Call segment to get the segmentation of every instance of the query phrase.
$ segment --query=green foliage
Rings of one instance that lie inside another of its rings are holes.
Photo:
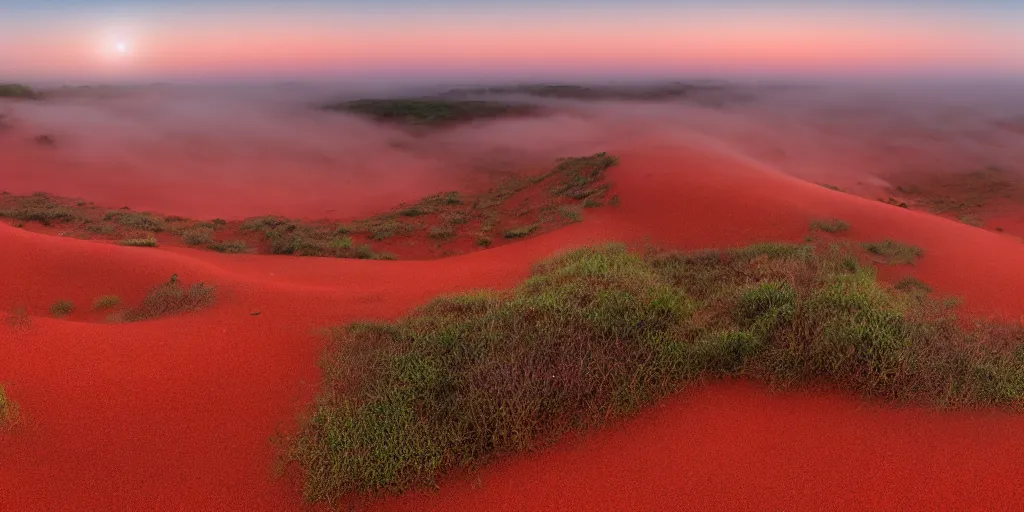
[[[51,315],[58,318],[67,316],[74,312],[75,306],[73,302],[69,300],[59,300],[50,305],[50,311]]]
[[[216,288],[200,282],[185,288],[174,275],[168,282],[154,288],[150,291],[138,307],[125,312],[124,320],[130,322],[146,320],[165,316],[200,310],[212,306],[216,299]]]
[[[843,232],[849,230],[850,227],[848,223],[840,219],[830,219],[828,220],[815,220],[811,222],[811,230],[816,230],[831,233]]]
[[[40,94],[32,88],[25,85],[13,83],[4,83],[0,85],[0,98],[34,99],[40,99]]]
[[[848,247],[815,248],[801,245],[764,244],[733,250],[635,255],[618,245],[580,249],[537,264],[531,277],[510,292],[478,292],[438,298],[396,323],[358,323],[331,331],[331,341],[323,362],[325,387],[288,448],[287,458],[305,470],[307,499],[327,502],[347,493],[393,491],[434,482],[439,474],[484,463],[503,453],[527,450],[554,441],[568,431],[588,429],[629,414],[698,380],[734,375],[783,387],[794,385],[835,387],[886,400],[930,403],[943,407],[1023,405],[1024,390],[1024,326],[986,323],[967,330],[943,304],[879,284],[872,267],[861,265]]]
[[[540,226],[540,224],[532,224],[511,229],[505,231],[504,236],[511,239],[518,238],[524,238],[528,236],[538,229]]]
[[[430,229],[429,236],[434,239],[439,240],[447,240],[455,237],[456,233],[455,229],[450,225],[442,225]]]
[[[564,206],[559,208],[559,212],[563,217],[567,219],[571,222],[581,222],[583,219],[583,212],[581,208],[577,207]]]
[[[96,298],[93,303],[93,310],[104,310],[114,308],[121,304],[121,298],[115,295],[104,295]]]
[[[895,283],[894,287],[899,290],[909,294],[918,294],[927,295],[932,291],[929,285],[928,285],[919,279],[913,276],[906,276]]]
[[[136,212],[128,210],[110,210],[103,218],[104,221],[112,221],[125,227],[137,230],[157,233],[162,232],[165,228],[164,220],[158,216],[147,212]]]
[[[0,429],[7,429],[12,427],[18,423],[20,419],[20,410],[18,404],[9,397],[7,391],[5,384],[0,383]]]
[[[324,106],[328,110],[346,111],[370,117],[380,121],[395,122],[414,125],[439,126],[485,118],[532,114],[538,109],[529,105],[520,105],[483,101],[452,101],[441,99],[422,98],[424,99],[366,99]]]
[[[235,254],[240,253],[245,253],[250,251],[250,249],[244,240],[233,240],[229,241],[224,241],[214,242],[207,245],[208,249],[219,252]]]
[[[158,243],[157,239],[153,237],[149,237],[145,238],[135,238],[123,239],[118,243],[123,246],[138,247],[157,247]]]
[[[887,239],[881,242],[874,242],[861,244],[870,253],[882,257],[887,264],[912,264],[923,255],[923,250],[919,247]]]
[[[196,226],[184,229],[180,233],[182,240],[188,245],[193,246],[211,244],[214,240],[214,230],[207,227]]]
[[[22,221],[32,221],[39,222],[45,226],[63,222],[68,223],[81,222],[85,219],[74,209],[63,204],[45,193],[37,193],[32,195],[16,198],[14,204],[0,209],[0,217],[4,217]]]

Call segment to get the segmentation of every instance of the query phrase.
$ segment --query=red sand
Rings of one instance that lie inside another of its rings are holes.
[[[322,342],[315,329],[358,318],[399,316],[438,293],[481,287],[510,286],[525,276],[533,262],[566,247],[612,239],[686,248],[738,245],[758,241],[803,239],[810,219],[837,216],[851,223],[851,240],[893,238],[922,246],[927,254],[911,271],[940,292],[961,295],[970,310],[1017,318],[1024,309],[1024,246],[1018,240],[939,218],[832,191],[782,175],[765,173],[728,158],[683,148],[647,147],[616,151],[623,163],[608,174],[623,202],[620,208],[589,211],[585,222],[505,247],[440,260],[385,262],[220,254],[176,248],[130,248],[35,234],[0,224],[0,309],[24,306],[35,316],[28,332],[0,326],[0,376],[22,408],[25,422],[10,434],[0,434],[0,510],[286,510],[303,508],[295,483],[273,477],[274,449],[269,440],[278,429],[287,430],[315,393]],[[735,382],[684,392],[637,418],[535,454],[509,458],[474,474],[446,479],[439,494],[416,493],[371,504],[373,508],[421,510],[812,510],[845,508],[1018,510],[1023,508],[1024,418],[997,412],[947,413],[869,405],[854,399],[819,393],[773,394]],[[108,324],[48,319],[43,314],[54,299],[71,298],[83,308],[96,296],[114,293],[133,300],[174,272],[187,282],[200,280],[219,285],[220,301],[211,311],[135,324]]]

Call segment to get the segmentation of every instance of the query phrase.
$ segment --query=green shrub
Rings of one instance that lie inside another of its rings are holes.
[[[559,212],[563,217],[567,219],[571,222],[581,222],[583,219],[583,212],[581,208],[575,207],[570,207],[564,206],[559,208]]]
[[[849,230],[849,224],[840,219],[831,219],[827,220],[816,220],[811,222],[811,230],[817,230],[832,233],[843,232]]]
[[[350,492],[374,493],[433,483],[441,473],[485,463],[500,454],[528,450],[558,439],[566,432],[591,428],[631,413],[694,382],[733,375],[778,386],[828,386],[886,400],[929,403],[944,407],[1024,405],[1024,326],[988,323],[967,330],[944,305],[879,284],[873,267],[861,265],[849,248],[764,244],[734,250],[634,255],[617,245],[576,250],[539,263],[529,279],[508,292],[477,292],[438,298],[397,322],[363,322],[332,330],[323,365],[325,386],[291,443],[286,457],[304,469],[307,499],[328,502]]]
[[[455,229],[449,225],[444,225],[431,228],[429,234],[430,238],[441,240],[447,240],[455,237],[456,233]]]
[[[250,249],[244,240],[232,240],[230,241],[221,241],[210,243],[207,248],[214,251],[225,253],[231,253],[233,254],[249,252]]]
[[[111,210],[104,216],[103,220],[117,223],[125,227],[137,230],[157,233],[163,231],[165,227],[164,220],[159,217],[147,212],[136,212],[125,210]]]
[[[504,234],[505,238],[523,238],[528,236],[538,229],[541,226],[538,224],[530,224],[532,225],[523,226],[507,230]]]
[[[4,217],[22,221],[35,221],[47,226],[57,223],[77,223],[84,222],[85,218],[72,208],[66,206],[46,193],[36,193],[29,196],[17,197],[14,204],[5,208],[0,208],[0,217]]]
[[[135,238],[123,239],[118,243],[123,246],[138,247],[157,247],[158,243],[157,239],[153,237],[149,237],[145,238]]]
[[[490,237],[484,236],[479,236],[476,243],[478,246],[486,248],[492,245],[493,241]]]
[[[212,306],[216,299],[216,292],[215,287],[199,283],[186,287],[181,284],[175,274],[168,282],[154,288],[150,291],[138,307],[125,312],[124,320],[130,322],[146,320],[171,315],[200,310]]]
[[[50,311],[51,315],[58,318],[67,316],[74,312],[75,306],[73,302],[69,300],[59,300],[50,306]]]
[[[5,384],[0,383],[0,429],[7,429],[12,427],[18,423],[20,419],[20,410],[18,404],[9,398]]]
[[[32,88],[25,85],[13,83],[0,84],[0,98],[36,99],[40,99],[40,94]]]
[[[923,250],[915,246],[887,239],[881,242],[864,243],[863,246],[867,251],[875,255],[881,256],[886,264],[912,264],[923,255]]]
[[[209,228],[201,227],[192,227],[181,231],[180,235],[183,241],[188,245],[193,246],[211,244],[214,240],[214,230]]]
[[[121,304],[121,298],[115,295],[104,295],[106,296],[101,296],[95,299],[93,303],[93,310],[101,310],[110,309],[115,307]]]

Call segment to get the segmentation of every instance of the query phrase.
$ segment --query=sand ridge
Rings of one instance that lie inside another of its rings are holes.
[[[969,311],[1015,318],[1024,308],[1024,245],[1015,238],[834,191],[776,173],[768,173],[731,156],[668,142],[607,149],[623,162],[608,173],[623,201],[619,208],[590,213],[584,222],[499,248],[432,261],[368,261],[219,254],[179,248],[138,249],[34,234],[0,224],[0,307],[26,306],[33,317],[30,330],[0,329],[0,371],[23,408],[25,427],[6,436],[0,457],[0,510],[53,510],[284,510],[304,508],[293,481],[274,478],[274,449],[268,438],[287,428],[316,391],[321,340],[318,328],[361,318],[394,318],[438,294],[482,287],[509,287],[526,276],[532,263],[564,248],[614,239],[683,249],[730,246],[769,240],[801,241],[811,219],[838,217],[850,223],[849,240],[896,239],[922,246],[926,255],[912,268],[884,269],[883,278],[912,272],[938,291],[962,296]],[[991,411],[943,416],[923,409],[890,409],[821,393],[772,394],[742,383],[726,383],[683,393],[632,420],[539,453],[510,458],[476,474],[447,478],[438,494],[416,493],[371,504],[379,509],[596,510],[750,510],[763,509],[816,510],[828,505],[898,510],[911,506],[1011,510],[1024,506],[1019,490],[1021,418]],[[187,315],[125,325],[45,318],[48,303],[65,296],[83,304],[110,292],[136,299],[174,272],[187,282],[202,281],[217,285],[222,294],[215,308]]]

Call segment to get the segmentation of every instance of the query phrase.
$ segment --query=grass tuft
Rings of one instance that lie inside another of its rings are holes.
[[[138,247],[157,247],[158,243],[157,239],[153,237],[149,237],[145,238],[130,238],[119,241],[119,244],[123,246]]]
[[[148,212],[137,212],[126,210],[111,210],[106,213],[103,218],[104,221],[112,221],[125,227],[132,229],[156,233],[161,232],[165,229],[164,219]]]
[[[480,119],[530,114],[536,112],[537,108],[530,105],[521,105],[482,101],[453,101],[441,99],[427,98],[417,99],[366,99],[324,106],[325,110],[339,110],[367,116],[380,121],[395,122],[415,125],[440,126]]]
[[[95,299],[93,303],[93,310],[104,310],[113,308],[118,306],[123,302],[117,295],[104,295],[106,296],[101,296]]]
[[[542,261],[526,281],[508,292],[483,291],[438,298],[396,322],[363,322],[332,330],[323,362],[324,387],[285,454],[305,472],[305,496],[312,501],[332,501],[349,493],[373,493],[433,484],[441,473],[485,463],[501,454],[527,450],[557,440],[567,432],[588,429],[630,414],[664,396],[701,380],[737,376],[778,386],[822,386],[847,390],[882,400],[929,403],[941,407],[1024,406],[1024,325],[987,323],[967,329],[944,304],[878,283],[873,266],[861,264],[849,246],[816,247],[781,244],[765,244],[727,251],[631,254],[621,245],[585,248]]]
[[[567,219],[571,222],[581,222],[583,219],[583,210],[578,207],[567,206],[563,206],[559,208],[559,212],[563,217]]]
[[[244,240],[233,240],[231,241],[224,241],[214,242],[207,245],[208,249],[219,252],[232,254],[245,253],[250,251],[250,249]]]
[[[524,238],[528,236],[538,229],[541,226],[538,224],[531,224],[529,225],[523,226],[511,229],[505,231],[504,236],[506,238],[512,239],[517,238]]]
[[[871,242],[862,244],[865,249],[870,253],[882,257],[886,264],[912,264],[923,255],[923,250],[919,247],[887,239],[880,242]]]
[[[69,300],[58,300],[50,306],[50,311],[51,315],[58,318],[67,316],[74,312],[75,306],[73,302]]]
[[[13,83],[4,83],[0,85],[0,98],[34,99],[38,99],[42,96],[36,91],[30,87],[25,85]]]
[[[181,284],[175,274],[168,282],[154,288],[150,291],[138,307],[125,312],[124,320],[130,322],[146,320],[171,315],[200,310],[212,306],[216,299],[216,292],[215,287],[199,283],[186,287]]]
[[[17,424],[20,420],[20,409],[17,403],[12,400],[8,395],[5,383],[0,383],[0,429],[8,429]]]
[[[831,219],[827,220],[815,220],[810,223],[811,230],[823,231],[830,233],[835,233],[848,231],[850,227],[848,223],[840,219]]]

